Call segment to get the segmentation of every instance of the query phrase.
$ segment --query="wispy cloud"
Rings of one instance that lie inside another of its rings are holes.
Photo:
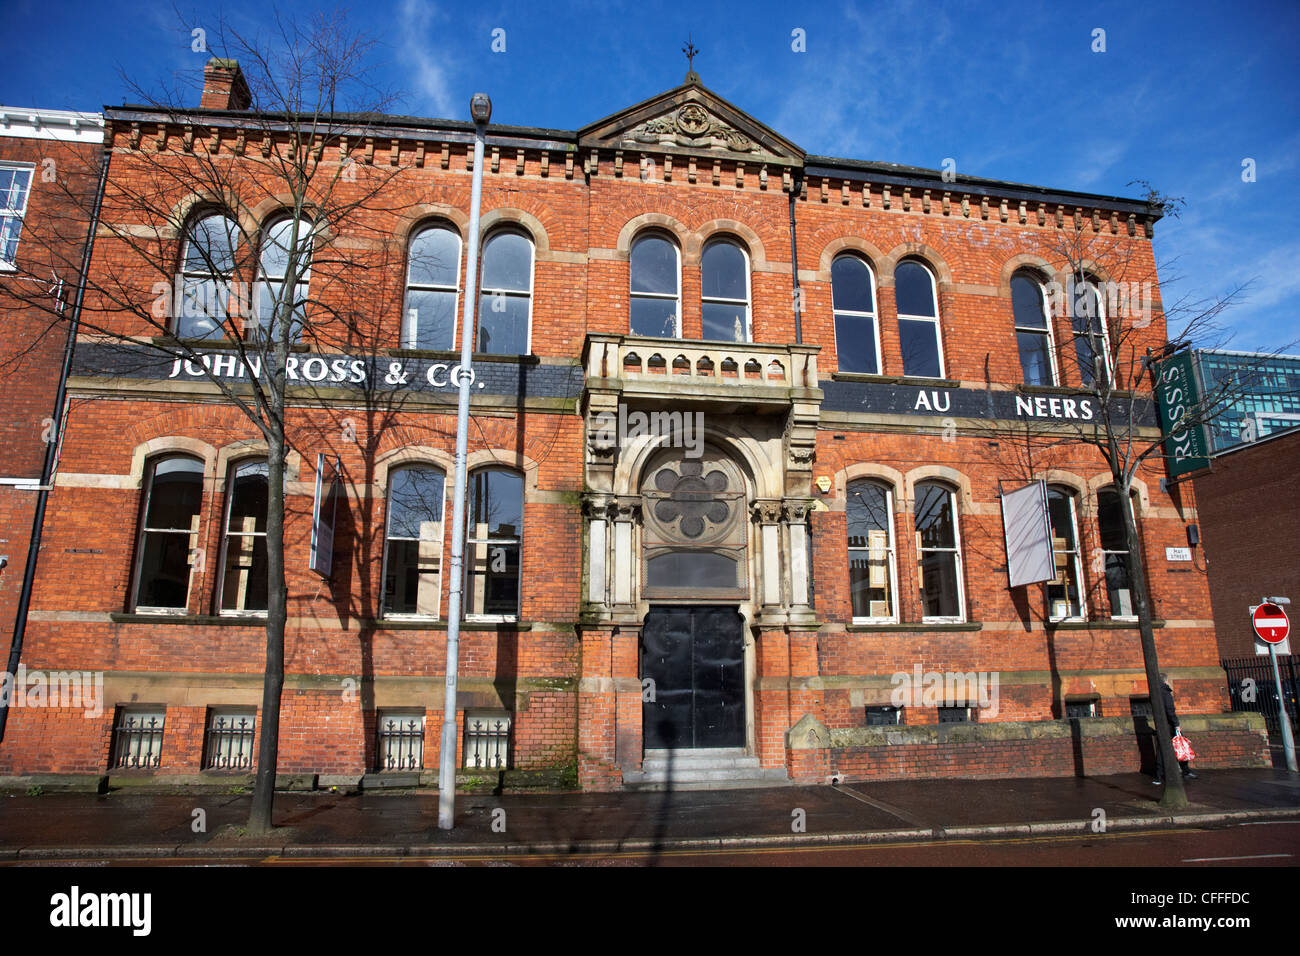
[[[411,108],[413,112],[442,117],[454,115],[455,103],[449,77],[457,74],[457,59],[450,55],[449,44],[437,41],[437,24],[448,17],[430,0],[402,0],[397,15],[396,31],[400,39],[397,50],[413,88],[409,91],[412,98]]]

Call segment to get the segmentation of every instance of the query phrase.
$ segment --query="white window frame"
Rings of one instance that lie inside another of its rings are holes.
[[[710,239],[702,246],[700,259],[701,273],[701,336],[703,336],[703,308],[704,304],[744,305],[745,319],[745,338],[742,343],[752,344],[754,340],[753,329],[752,304],[752,266],[747,248],[740,241],[724,236]],[[740,252],[743,258],[746,287],[746,296],[744,300],[708,296],[704,294],[703,258],[709,247],[715,244],[724,244],[732,246]]]
[[[1106,381],[1114,388],[1114,372],[1109,347],[1108,317],[1106,311],[1105,304],[1095,277],[1087,276],[1082,284],[1091,291],[1096,307]],[[1075,347],[1075,361],[1078,368],[1078,331],[1075,327],[1075,317],[1074,310],[1078,300],[1076,291],[1074,299],[1070,306],[1071,335],[1076,338]],[[1085,389],[1097,386],[1095,381],[1091,384],[1084,383]],[[1080,379],[1083,383],[1082,367],[1080,367]],[[1091,345],[1091,335],[1088,339]]]
[[[15,257],[13,262],[3,257],[3,245],[0,245],[0,271],[7,272],[17,272],[17,260],[18,249],[21,245],[21,235],[30,201],[33,186],[35,179],[35,164],[12,162],[0,162],[0,169],[26,170],[30,173],[21,208],[0,212],[0,240],[4,235],[4,227],[10,219],[18,219],[18,243],[15,247],[14,253]]]
[[[231,254],[233,259],[238,257],[240,232],[237,220],[220,210],[210,210],[190,220],[185,231],[179,266],[181,292],[177,306],[180,312],[172,317],[172,332],[180,339],[179,328],[182,319],[198,317],[186,315],[187,299],[185,292],[189,280],[212,281],[217,284],[219,298],[224,296],[224,304],[216,330],[222,335],[201,339],[197,341],[217,341],[238,338],[231,327],[230,304],[232,275],[208,271],[198,272],[187,269],[190,248],[194,242],[195,231],[199,224],[211,218],[219,218],[233,224]]]
[[[519,548],[518,593],[515,614],[467,613],[468,600],[462,600],[462,614],[465,621],[479,623],[515,623],[519,621],[524,593],[523,588],[523,527],[527,482],[525,474],[512,468],[499,465],[485,465],[468,473],[466,492],[467,496],[463,566],[464,570],[463,585],[466,589],[473,580],[473,570],[471,546],[477,544],[488,546],[495,544],[515,545]],[[520,508],[520,528],[516,538],[473,538],[471,517],[468,506],[472,493],[471,484],[476,473],[496,470],[508,473],[520,478],[521,483]]]
[[[1019,325],[1019,317],[1015,315],[1014,298],[1012,307],[1014,332],[1017,336],[1022,332],[1046,336],[1047,340],[1051,380],[1048,384],[1053,387],[1058,387],[1061,381],[1056,351],[1052,318],[1048,304],[1046,290],[1038,276],[1027,270],[1019,270],[1012,276],[1011,283],[1019,278],[1033,283],[1038,290],[1040,306],[1043,316],[1046,330]],[[1020,358],[1018,338],[1016,344],[1017,357]],[[1022,379],[1024,374],[1022,362]]]
[[[666,234],[651,229],[640,233],[635,237],[629,249],[628,261],[629,265],[628,285],[629,293],[629,309],[628,324],[629,334],[633,334],[631,328],[632,299],[646,299],[669,300],[674,302],[676,319],[674,338],[680,339],[682,335],[683,320],[682,311],[682,254],[677,242]],[[674,251],[676,262],[676,293],[672,297],[661,293],[633,292],[632,287],[631,263],[633,253],[637,244],[647,238],[659,239],[670,244]]]
[[[483,298],[498,294],[510,297],[526,296],[528,304],[526,336],[526,353],[477,353],[479,328],[475,328],[474,335],[475,353],[496,355],[513,354],[532,355],[532,325],[534,302],[536,255],[536,243],[530,232],[520,226],[509,226],[494,229],[482,239],[480,248],[479,271],[480,285],[476,321],[481,327],[483,310],[482,303]],[[530,255],[529,268],[529,289],[525,292],[518,290],[490,289],[483,285],[482,280],[486,260],[484,254],[490,241],[502,234],[515,234],[525,239],[528,243]]]
[[[941,321],[937,285],[933,271],[927,265],[916,259],[905,259],[897,265],[912,264],[923,269],[930,281],[935,314],[931,316],[912,315],[898,311],[896,321],[924,321],[932,324],[939,367],[938,379],[946,379],[947,375],[945,358],[940,325]],[[926,376],[909,375],[906,371],[905,360],[901,371],[904,378],[930,378]]]
[[[254,310],[253,322],[245,324],[245,338],[250,338],[252,330],[263,328],[263,318],[260,314],[261,293],[264,286],[271,282],[283,286],[287,283],[286,276],[270,277],[266,273],[264,259],[271,231],[294,220],[292,216],[279,216],[267,223],[261,231],[256,268],[257,280],[254,285],[252,301],[249,306]],[[304,313],[310,296],[311,268],[315,250],[315,230],[308,220],[299,218],[299,243],[307,246],[307,267],[294,288],[303,287],[305,291],[302,308]],[[305,314],[290,341],[294,343],[300,341],[305,328]],[[270,315],[266,319],[269,334]],[[294,301],[296,305],[297,295],[295,290]]]
[[[1110,593],[1107,585],[1105,566],[1107,557],[1111,555],[1127,555],[1131,559],[1127,566],[1129,579],[1131,600],[1133,589],[1133,576],[1131,561],[1132,552],[1128,550],[1118,551],[1105,549],[1102,542],[1100,498],[1103,493],[1110,493],[1122,499],[1121,491],[1112,485],[1097,489],[1097,519],[1098,549],[1102,556],[1101,581],[1106,597],[1109,619],[1123,621],[1137,621],[1139,617],[1134,608],[1134,614],[1124,615],[1115,614],[1110,606]],[[1137,526],[1137,515],[1132,511],[1134,495],[1130,494],[1128,504],[1136,528]]]
[[[1051,581],[1044,584],[1044,593],[1048,600],[1048,619],[1053,622],[1083,622],[1088,620],[1087,590],[1081,562],[1081,540],[1079,536],[1078,512],[1076,505],[1077,493],[1066,485],[1048,485],[1049,500],[1052,491],[1060,492],[1067,501],[1074,545],[1073,551],[1059,551],[1053,548],[1053,560],[1054,566],[1057,554],[1073,554],[1072,562],[1079,592],[1079,613],[1060,616],[1053,615],[1050,600]]]
[[[158,455],[147,462],[147,476],[142,510],[136,538],[137,547],[131,594],[133,613],[166,616],[184,616],[189,614],[189,600],[193,595],[195,568],[191,562],[185,607],[176,608],[138,604],[147,534],[181,534],[181,529],[152,529],[147,526],[149,508],[153,494],[157,466],[171,459],[186,459],[204,465],[202,460],[192,455],[177,453]],[[189,549],[191,556],[197,550],[202,548],[203,530],[202,488],[204,473],[201,471],[201,483],[199,519],[199,530],[188,534],[199,542]]]
[[[221,542],[219,559],[216,604],[219,616],[230,617],[266,618],[270,609],[224,609],[224,595],[228,556],[229,538],[234,537],[266,537],[266,532],[251,532],[247,535],[241,533],[232,535],[229,529],[229,518],[233,503],[235,477],[239,467],[246,464],[258,462],[267,462],[266,457],[250,456],[231,462],[228,469],[226,478],[221,529]],[[270,494],[268,469],[268,495]]]
[[[923,556],[927,553],[944,553],[951,552],[955,555],[954,570],[957,592],[959,612],[957,616],[928,616],[924,614],[924,602],[922,598],[922,623],[965,623],[966,616],[962,554],[962,542],[960,526],[959,498],[956,490],[939,481],[924,480],[917,483],[913,490],[914,499],[913,510],[913,526],[916,544],[916,552],[918,583],[922,581],[922,566]],[[944,491],[949,497],[953,528],[954,546],[950,548],[921,548],[920,533],[916,528],[915,500],[916,496],[915,488],[923,484],[933,485]]]
[[[453,325],[450,348],[455,351],[459,346],[459,324],[461,320],[462,278],[462,260],[464,252],[464,241],[458,230],[443,222],[431,222],[413,233],[407,245],[407,257],[406,282],[404,289],[400,341],[402,349],[416,350],[422,348],[417,344],[418,328],[411,325],[409,297],[412,290],[453,294]],[[451,287],[411,282],[410,248],[422,234],[435,230],[445,231],[455,237],[457,250],[454,274],[455,282]]]
[[[864,617],[852,616],[852,624],[887,624],[898,623],[900,619],[899,596],[897,573],[897,551],[896,546],[894,500],[893,488],[889,484],[869,478],[856,478],[846,483],[846,497],[852,495],[852,486],[860,481],[878,487],[884,491],[887,516],[888,548],[887,561],[893,611],[892,615],[880,617],[870,616]],[[870,553],[870,548],[858,548],[848,547],[850,565],[854,551]],[[852,594],[850,589],[850,610],[852,610]]]
[[[872,301],[875,311],[870,313],[838,308],[834,302],[833,260],[832,265],[832,324],[835,328],[837,356],[837,365],[841,364],[840,360],[841,352],[838,337],[838,329],[835,319],[840,314],[856,318],[870,318],[874,332],[876,375],[884,374],[880,332],[878,292],[874,269],[864,257],[850,253],[842,253],[834,259],[852,259],[865,266],[868,274]]]
[[[446,512],[448,493],[446,472],[440,467],[432,463],[417,462],[406,463],[389,471],[387,487],[385,493],[385,525],[380,598],[381,618],[387,620],[410,620],[437,621],[441,619],[441,596],[445,581],[445,569],[443,562],[447,531]],[[386,592],[389,545],[391,541],[421,541],[425,539],[393,538],[390,533],[391,525],[391,495],[395,474],[409,470],[435,471],[443,475],[443,490],[441,508],[440,535],[438,541],[439,564],[437,598],[435,609],[432,615],[415,613],[393,612],[388,609]]]

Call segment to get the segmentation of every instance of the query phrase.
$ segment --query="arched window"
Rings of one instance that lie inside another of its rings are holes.
[[[443,542],[445,474],[440,470],[430,467],[406,467],[391,473],[388,491],[383,607],[385,616],[406,615],[436,618],[439,613],[441,584],[441,563]]]
[[[1047,586],[1049,617],[1054,620],[1082,618],[1083,610],[1075,501],[1072,493],[1066,488],[1051,486],[1048,490],[1048,499],[1055,577]]]
[[[875,307],[874,280],[871,269],[862,259],[852,255],[841,255],[834,260],[831,267],[833,308],[839,371],[875,374],[880,372],[878,331]]]
[[[1045,294],[1041,284],[1029,273],[1019,272],[1010,279],[1016,337],[1025,384],[1051,386],[1056,384],[1050,323]]]
[[[846,515],[849,556],[852,615],[855,620],[897,621],[895,551],[894,545],[892,492],[887,486],[868,480],[855,480],[847,484]]]
[[[406,349],[451,350],[457,348],[456,331],[460,268],[461,240],[458,233],[445,225],[433,225],[420,231],[411,239],[408,252],[408,270],[401,347]]]
[[[499,468],[484,468],[472,473],[470,480],[469,519],[467,523],[468,569],[465,608],[466,616],[512,618],[519,614],[520,582],[520,555],[523,509],[523,477],[515,472]]]
[[[263,460],[248,460],[232,466],[227,487],[226,516],[223,538],[223,576],[220,604],[221,611],[228,613],[263,612],[267,610],[268,581],[266,535],[266,517],[269,487],[267,462]]]
[[[498,231],[489,236],[483,244],[477,352],[492,354],[528,354],[530,347],[530,326],[533,271],[533,243],[523,233],[515,231]]]
[[[637,238],[632,246],[629,258],[630,288],[630,333],[636,335],[671,338],[680,336],[680,273],[678,249],[674,243],[661,235],[649,234]]]
[[[1111,617],[1116,618],[1130,618],[1135,616],[1133,601],[1130,566],[1131,554],[1128,547],[1120,494],[1113,487],[1097,491],[1098,521],[1101,553]]]
[[[895,271],[895,286],[900,340],[903,362],[903,375],[908,376],[943,378],[944,370],[935,285],[932,272],[918,262],[907,260],[898,265]]]
[[[960,542],[958,530],[956,494],[946,486],[933,482],[921,482],[916,485],[914,512],[924,621],[961,621],[964,617],[964,604],[962,586]]]
[[[230,312],[230,293],[229,282],[234,268],[239,232],[235,221],[221,214],[209,214],[192,222],[186,234],[182,258],[182,301],[174,325],[175,336],[182,339],[233,338],[237,333],[229,326]]]
[[[1090,387],[1096,385],[1098,372],[1109,382],[1112,372],[1106,319],[1103,300],[1092,277],[1080,284],[1072,279],[1070,297],[1072,309],[1072,322],[1078,366],[1083,385]]]
[[[704,248],[701,258],[702,305],[702,337],[707,340],[742,342],[751,341],[750,285],[748,256],[735,242],[723,239],[710,241]]]
[[[187,610],[192,567],[199,540],[204,465],[202,461],[188,456],[169,456],[154,460],[149,469],[137,555],[135,611],[182,611]]]
[[[276,306],[289,311],[291,318],[289,342],[299,342],[303,328],[309,292],[313,238],[311,225],[306,221],[287,218],[273,223],[264,232],[259,260],[259,279],[256,296],[256,322],[252,327],[256,334],[267,335],[273,327]],[[285,282],[296,277],[292,295],[284,295]],[[296,255],[290,252],[296,247]]]

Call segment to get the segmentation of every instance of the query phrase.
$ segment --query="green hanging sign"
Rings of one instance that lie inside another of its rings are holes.
[[[1188,424],[1187,417],[1201,412],[1201,397],[1190,350],[1185,350],[1166,359],[1158,366],[1156,395],[1161,427],[1166,437],[1165,456],[1170,479],[1209,467],[1209,443],[1205,423]]]

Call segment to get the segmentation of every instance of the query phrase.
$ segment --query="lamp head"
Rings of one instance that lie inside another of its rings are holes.
[[[492,109],[491,101],[486,93],[474,93],[471,99],[470,110],[472,118],[476,124],[486,124],[490,120]]]

